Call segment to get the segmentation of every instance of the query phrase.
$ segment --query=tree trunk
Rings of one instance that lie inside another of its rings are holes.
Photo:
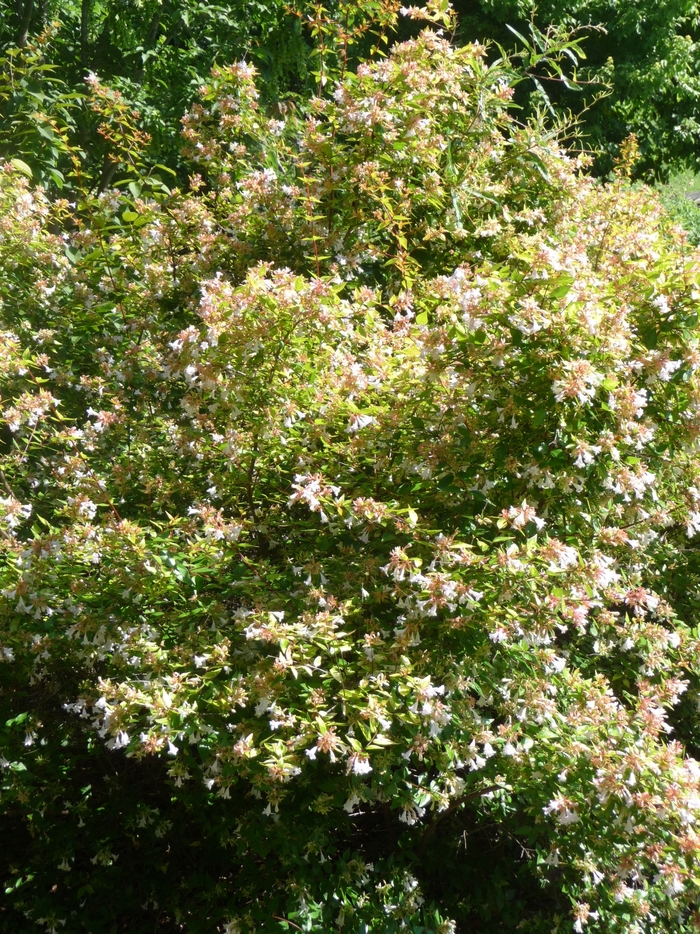
[[[81,7],[81,33],[80,37],[81,63],[82,67],[87,71],[89,66],[89,23],[91,0],[82,0]]]
[[[158,7],[152,18],[143,46],[144,51],[154,44],[157,39],[160,28],[160,24],[162,8]],[[134,71],[134,79],[138,84],[142,84],[145,74],[145,65],[142,60],[142,64]]]
[[[104,158],[103,165],[97,187],[97,191],[101,193],[109,187],[116,173],[118,167],[118,163],[112,159],[111,154],[106,154]]]
[[[23,3],[19,0],[18,4],[20,20],[20,29],[17,41],[18,47],[23,48],[27,45],[29,32],[34,5],[34,0],[24,0]]]

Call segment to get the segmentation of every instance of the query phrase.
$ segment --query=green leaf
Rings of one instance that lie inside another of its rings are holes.
[[[13,158],[9,160],[15,169],[16,169],[26,176],[32,179],[33,175],[32,170],[28,164],[21,159],[17,158]]]

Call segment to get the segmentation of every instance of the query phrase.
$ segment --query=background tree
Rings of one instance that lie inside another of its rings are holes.
[[[153,160],[181,170],[179,137],[180,119],[207,78],[213,63],[230,63],[245,57],[261,71],[261,94],[270,102],[305,94],[314,84],[314,50],[319,37],[309,5],[270,1],[258,3],[206,3],[195,0],[87,0],[63,3],[1,0],[0,5],[0,48],[39,46],[43,67],[55,67],[54,77],[61,77],[63,93],[83,93],[85,76],[92,70],[142,113],[143,127],[153,138]],[[540,81],[541,91],[522,85],[515,100],[527,107],[542,106],[543,94],[556,112],[580,112],[609,84],[613,93],[584,112],[582,120],[587,145],[599,153],[594,168],[599,175],[611,171],[620,144],[631,132],[638,136],[641,156],[635,171],[645,177],[665,176],[674,165],[696,165],[698,150],[698,8],[695,0],[621,4],[608,0],[557,0],[535,5],[521,0],[477,0],[459,4],[458,42],[491,41],[510,49],[534,42],[528,27],[533,16],[540,31],[551,25],[584,31],[587,60],[579,78],[592,82],[574,92],[559,80]],[[106,173],[110,170],[86,113],[78,116],[80,146],[95,156]],[[52,95],[51,90],[33,83],[30,90],[15,90],[16,106],[37,107],[33,93]],[[357,38],[346,50],[352,62],[369,50],[369,44]],[[332,2],[325,14],[342,22],[349,6]],[[399,38],[412,34],[404,20]],[[521,34],[517,39],[508,26]]]
[[[233,62],[249,55],[262,70],[267,98],[301,90],[305,85],[308,53],[299,18],[288,15],[285,4],[272,0],[268,3],[207,3],[190,0],[85,0],[78,2],[6,2],[0,2],[0,48],[35,48],[44,68],[53,76],[53,88],[60,77],[63,94],[84,93],[86,77],[94,71],[141,114],[142,126],[153,138],[154,162],[164,162],[176,170],[180,165],[180,120],[216,61]],[[96,160],[106,159],[94,134],[95,126],[85,111],[78,117],[78,144]],[[38,86],[36,73],[29,84],[13,89],[17,107],[46,105],[46,82]]]
[[[553,22],[572,29],[589,26],[602,26],[605,30],[589,29],[584,47],[587,60],[579,76],[610,85],[613,93],[585,114],[583,124],[589,146],[599,152],[594,171],[603,175],[611,170],[620,144],[631,132],[639,138],[640,159],[635,172],[647,178],[664,177],[672,167],[684,164],[696,166],[700,147],[699,101],[700,97],[698,30],[700,11],[696,0],[672,0],[662,3],[648,2],[618,3],[613,0],[547,0],[536,4],[527,0],[460,0],[454,5],[459,15],[460,41],[494,39],[510,49],[516,41],[508,26],[514,27],[527,38],[529,20],[534,16],[540,27]],[[580,111],[587,94],[571,95],[564,86],[546,82],[546,92],[558,106]]]

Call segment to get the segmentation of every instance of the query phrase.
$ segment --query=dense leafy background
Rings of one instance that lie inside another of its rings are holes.
[[[549,0],[536,4],[521,0],[478,0],[455,5],[460,15],[460,36],[466,40],[473,37],[495,39],[507,47],[515,43],[509,25],[527,35],[527,25],[533,13],[538,24],[561,23],[573,28],[601,25],[605,30],[583,29],[588,37],[584,46],[587,58],[581,73],[582,78],[611,84],[612,93],[584,116],[583,123],[589,145],[599,153],[595,170],[603,174],[611,170],[618,144],[633,131],[639,136],[642,158],[635,171],[645,176],[664,175],[675,165],[686,161],[696,166],[700,143],[699,103],[700,97],[700,31],[700,8],[695,0],[640,0],[622,4],[614,0]],[[547,91],[563,106],[578,112],[587,93],[571,95],[547,84]]]
[[[32,0],[9,2],[0,3],[0,45],[9,48],[40,43],[43,74],[34,71],[28,80],[14,86],[12,96],[2,109],[5,132],[18,111],[44,110],[60,94],[62,107],[70,104],[65,95],[85,92],[85,76],[95,71],[141,113],[142,125],[153,137],[154,160],[180,167],[180,120],[215,62],[232,62],[247,56],[262,69],[268,99],[305,89],[309,51],[303,37],[300,18],[288,14],[286,5],[276,0],[265,3],[206,3],[195,0],[94,0],[36,3]],[[94,124],[83,111],[74,112],[78,141],[98,162],[103,157],[95,143]],[[16,146],[17,131],[5,136],[5,148]],[[31,145],[23,146],[24,153],[31,157]],[[109,175],[102,179],[103,186],[111,179]]]
[[[54,3],[50,0],[1,0],[0,5],[0,48],[10,48],[49,34],[50,38],[42,43],[42,64],[52,66],[62,94],[83,92],[86,73],[95,71],[141,111],[143,123],[154,140],[154,160],[180,169],[179,122],[215,62],[224,63],[247,57],[262,73],[261,93],[270,101],[306,93],[313,84],[315,38],[307,9],[277,0],[254,3],[207,3],[194,0],[89,0]],[[579,76],[585,83],[574,93],[558,81],[541,80],[540,87],[556,111],[580,114],[604,86],[611,89],[610,95],[582,115],[584,143],[598,154],[594,170],[601,175],[610,172],[620,144],[632,131],[640,138],[641,157],[634,171],[643,177],[664,176],[678,164],[697,165],[700,142],[698,103],[700,96],[699,10],[696,0],[672,0],[619,3],[614,0],[550,0],[537,6],[524,0],[475,0],[456,4],[459,42],[486,41],[493,43],[491,57],[498,56],[497,44],[509,50],[532,41],[529,28],[532,19],[542,31],[553,22],[587,36]],[[26,97],[38,93],[54,97],[59,86],[48,87],[36,77],[32,83],[14,91],[12,108],[3,107],[4,121],[29,104]],[[543,94],[528,82],[518,91],[518,100],[528,110],[542,103]],[[90,121],[78,116],[80,143],[92,152],[95,142]],[[331,3],[328,8],[342,18],[343,4]],[[368,47],[360,41],[350,53],[363,53]],[[411,31],[404,20],[399,26],[399,37]]]

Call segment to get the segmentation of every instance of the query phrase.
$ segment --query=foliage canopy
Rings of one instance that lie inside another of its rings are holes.
[[[140,113],[140,128],[149,131],[156,162],[166,162],[171,168],[180,168],[180,120],[216,61],[231,62],[250,54],[263,71],[268,98],[304,90],[309,62],[309,47],[302,34],[302,18],[290,15],[288,6],[278,0],[212,3],[190,0],[50,0],[38,4],[31,0],[0,0],[0,48],[9,50],[10,61],[2,71],[10,92],[4,95],[0,84],[0,149],[17,156],[18,128],[35,136],[34,113],[52,113],[57,106],[63,118],[70,109],[73,140],[106,175],[100,182],[106,188],[113,176],[88,111],[79,106],[89,73],[96,73]],[[25,158],[34,168],[46,162],[46,140],[38,138],[25,146]],[[33,66],[29,74],[12,69],[12,61],[25,51]],[[55,152],[52,168],[62,170],[62,161]],[[37,141],[45,159],[37,158]]]
[[[325,20],[346,28],[350,40],[344,47],[354,67],[371,46],[363,30],[352,30],[362,20],[365,29],[389,7],[396,11],[400,3],[295,0],[288,3],[276,0],[202,2],[193,0],[0,0],[0,48],[17,55],[22,48],[36,56],[30,79],[12,80],[12,68],[4,72],[13,89],[8,99],[0,86],[0,153],[10,155],[5,136],[11,123],[10,149],[16,146],[20,134],[26,135],[25,158],[36,169],[44,161],[33,156],[36,145],[45,155],[53,140],[39,133],[31,115],[58,110],[71,124],[74,139],[88,154],[104,189],[114,177],[88,112],[78,105],[88,73],[95,72],[141,113],[141,127],[151,134],[154,160],[184,173],[179,144],[180,118],[194,101],[212,66],[245,58],[259,68],[261,92],[268,101],[304,99],[317,83],[318,51]],[[515,46],[525,58],[536,48],[538,31],[552,26],[575,31],[584,40],[582,61],[568,62],[569,74],[578,67],[579,84],[575,87],[558,75],[540,76],[539,87],[523,83],[516,99],[524,108],[551,107],[556,113],[579,113],[586,146],[596,152],[595,173],[602,176],[612,170],[620,143],[634,132],[640,141],[641,157],[636,167],[638,177],[664,177],[674,165],[697,165],[700,128],[697,115],[700,94],[699,13],[697,0],[637,0],[632,4],[608,0],[493,0],[457,1],[459,43],[490,42],[490,59]],[[405,19],[396,34],[402,39],[415,34]],[[59,185],[62,181],[44,169],[41,177]],[[61,159],[54,159],[50,168],[62,172]],[[612,93],[594,104],[605,88]]]
[[[700,148],[700,124],[698,120],[698,101],[700,97],[699,39],[700,8],[696,0],[637,0],[627,3],[608,0],[483,0],[461,3],[454,4],[460,16],[460,35],[469,42],[475,38],[496,40],[509,49],[515,42],[511,26],[527,37],[529,21],[534,18],[538,24],[556,23],[571,29],[580,29],[586,37],[584,48],[586,56],[580,71],[580,79],[594,82],[572,94],[565,85],[546,82],[543,89],[557,108],[570,108],[576,114],[604,83],[612,92],[583,115],[582,126],[588,146],[597,154],[595,173],[603,175],[612,170],[619,145],[632,132],[639,137],[641,154],[635,173],[643,177],[664,177],[673,166],[685,163],[696,167]],[[531,102],[543,95],[537,91]]]

